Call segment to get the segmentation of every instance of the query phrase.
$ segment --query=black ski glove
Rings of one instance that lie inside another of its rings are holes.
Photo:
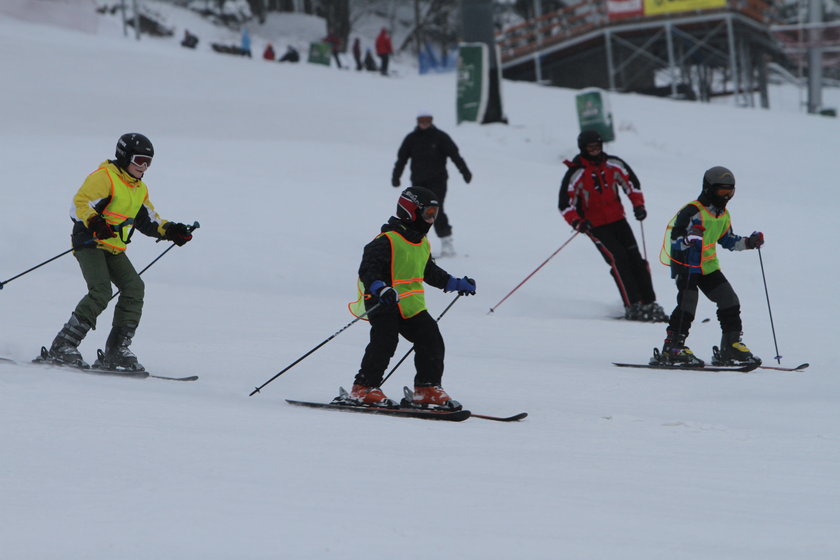
[[[579,232],[584,234],[590,231],[592,225],[590,221],[585,219],[575,220],[572,223],[572,227]]]
[[[188,227],[182,223],[169,222],[166,226],[166,231],[163,239],[174,242],[177,246],[182,246],[192,239],[192,235]]]
[[[104,218],[100,214],[96,214],[88,220],[88,229],[98,240],[107,239],[115,237],[116,233],[110,224],[108,224]]]
[[[647,214],[646,210],[644,205],[638,205],[633,208],[634,213],[635,217],[638,221],[642,221],[646,218]]]

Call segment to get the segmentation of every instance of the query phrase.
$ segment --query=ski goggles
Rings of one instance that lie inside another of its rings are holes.
[[[418,124],[431,124],[434,118],[430,117],[418,117],[417,120]]]
[[[726,199],[727,200],[731,199],[734,195],[735,190],[735,186],[733,185],[718,184],[713,186],[713,191],[715,195]]]
[[[435,206],[431,206],[423,209],[421,215],[424,221],[428,223],[434,222],[439,212],[439,207]]]
[[[130,159],[130,162],[138,167],[147,168],[151,165],[152,160],[152,156],[137,154],[133,154]]]

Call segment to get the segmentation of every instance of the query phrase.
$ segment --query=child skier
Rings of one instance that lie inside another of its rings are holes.
[[[760,248],[764,242],[763,232],[755,232],[746,238],[733,234],[726,205],[735,193],[735,179],[731,171],[718,165],[707,170],[703,177],[702,192],[696,200],[684,206],[668,225],[660,257],[662,263],[670,266],[678,288],[677,305],[671,315],[660,359],[667,363],[691,366],[703,366],[704,362],[696,357],[685,344],[696,310],[700,290],[717,305],[717,314],[722,330],[722,338],[719,353],[713,357],[713,365],[742,365],[762,362],[741,342],[742,330],[739,299],[722,272],[716,254],[717,243],[731,251]]]
[[[445,348],[437,323],[426,310],[423,283],[451,292],[456,291],[461,295],[473,295],[476,291],[476,282],[468,277],[454,278],[438,266],[431,257],[429,242],[426,235],[438,215],[440,204],[435,194],[427,188],[413,186],[404,190],[399,198],[396,215],[381,227],[381,233],[365,246],[359,272],[359,300],[350,304],[350,311],[357,316],[379,304],[367,317],[371,326],[370,339],[349,397],[358,404],[372,406],[397,406],[379,388],[385,371],[397,347],[399,334],[414,344],[416,373],[414,380],[414,394],[411,406],[457,410],[462,407],[441,388]]]

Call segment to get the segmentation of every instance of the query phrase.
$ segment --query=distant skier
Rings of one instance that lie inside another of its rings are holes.
[[[436,194],[440,207],[438,217],[434,224],[435,232],[441,240],[442,249],[439,256],[455,256],[451,225],[443,207],[447,191],[448,174],[447,169],[447,159],[451,159],[461,174],[465,182],[469,184],[472,178],[472,174],[460,154],[458,147],[448,134],[434,126],[431,112],[423,110],[418,113],[415,129],[406,136],[400,145],[392,174],[392,187],[400,187],[401,177],[408,160],[411,159],[410,173],[411,185],[426,187]]]
[[[358,288],[359,299],[350,305],[351,312],[358,316],[378,303],[382,305],[370,313],[370,339],[349,397],[359,404],[381,406],[394,406],[379,387],[388,364],[396,349],[400,334],[415,345],[415,372],[413,406],[460,409],[461,405],[451,399],[441,386],[444,364],[444,342],[437,323],[426,310],[423,282],[447,292],[457,291],[460,295],[474,295],[477,283],[469,277],[455,278],[438,266],[431,257],[429,242],[426,235],[439,213],[440,205],[435,193],[425,188],[413,186],[404,190],[399,198],[396,215],[381,227],[381,233],[365,246],[359,272]]]
[[[386,27],[382,27],[375,41],[375,46],[376,52],[379,57],[381,62],[380,67],[380,71],[382,75],[387,76],[390,56],[393,54],[393,48],[390,36]]]
[[[735,181],[733,173],[725,167],[715,166],[704,172],[701,195],[696,200],[684,206],[668,224],[660,258],[662,263],[670,266],[678,288],[677,305],[671,315],[660,359],[669,363],[699,366],[705,365],[685,344],[696,310],[700,290],[717,305],[717,315],[722,331],[720,354],[713,359],[713,365],[742,365],[762,362],[741,342],[742,328],[739,300],[733,288],[721,271],[716,252],[717,244],[731,251],[760,248],[764,242],[763,232],[753,232],[748,238],[733,234],[726,205],[735,194]]]
[[[89,367],[77,348],[91,328],[95,328],[97,318],[105,309],[112,295],[112,282],[121,292],[115,306],[112,329],[107,339],[103,360],[97,360],[94,367],[128,371],[140,371],[144,369],[129,348],[141,317],[144,295],[144,283],[125,253],[127,245],[135,229],[148,236],[171,241],[180,246],[191,240],[192,236],[186,225],[160,219],[148,197],[148,189],[142,179],[152,162],[154,150],[148,138],[140,133],[126,133],[118,139],[114,160],[105,160],[99,168],[88,176],[74,197],[71,212],[73,227],[71,239],[75,257],[79,263],[88,290],[52,343],[48,352],[49,361],[85,368]]]
[[[629,320],[659,322],[667,320],[667,316],[661,306],[657,304],[648,263],[643,259],[633,233],[626,219],[619,192],[623,191],[631,201],[636,219],[642,222],[647,216],[639,180],[628,164],[619,157],[603,152],[603,139],[597,131],[585,130],[579,134],[577,141],[580,152],[573,160],[564,162],[568,168],[563,178],[559,192],[559,209],[563,217],[573,228],[589,237],[595,244],[604,259],[610,267],[610,272],[617,286],[625,308],[625,318]]]

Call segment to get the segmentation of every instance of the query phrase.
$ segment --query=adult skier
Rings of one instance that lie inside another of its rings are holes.
[[[444,364],[445,347],[438,325],[426,309],[423,282],[450,293],[456,291],[461,295],[474,295],[477,283],[469,277],[455,278],[439,267],[431,257],[430,244],[426,235],[440,212],[440,203],[434,192],[422,187],[412,186],[401,192],[396,213],[381,228],[381,233],[364,247],[358,282],[359,300],[350,304],[350,311],[358,316],[380,303],[367,317],[370,323],[370,341],[365,350],[360,369],[356,377],[349,397],[359,404],[378,406],[395,406],[379,387],[388,364],[396,349],[400,335],[414,344],[416,372],[412,405],[423,408],[445,408],[455,410],[462,408],[441,387]]]
[[[448,134],[434,126],[432,113],[425,111],[420,111],[417,116],[417,127],[404,138],[398,152],[392,175],[392,186],[399,187],[401,183],[401,176],[408,160],[411,159],[411,185],[424,187],[432,191],[436,196],[440,206],[438,216],[434,223],[435,232],[441,240],[442,247],[440,256],[455,256],[451,225],[443,207],[447,191],[448,174],[447,169],[447,158],[452,160],[467,184],[471,182],[472,174],[460,154],[458,147]]]
[[[103,312],[112,296],[112,282],[121,292],[115,306],[112,327],[106,342],[103,359],[94,362],[94,367],[126,371],[143,371],[143,367],[129,348],[141,318],[145,285],[126,255],[126,248],[135,229],[150,237],[172,241],[180,247],[193,238],[187,225],[160,219],[149,199],[147,186],[142,179],[153,161],[154,147],[147,137],[138,133],[127,133],[120,137],[116,146],[115,159],[102,162],[97,170],[89,175],[73,198],[71,213],[73,228],[71,236],[72,245],[89,292],[80,300],[68,321],[58,333],[48,351],[48,360],[57,363],[89,368],[77,348],[91,328],[95,329],[98,316]]]
[[[713,360],[713,365],[743,365],[762,362],[742,342],[742,325],[739,300],[733,288],[721,271],[716,252],[717,244],[731,251],[760,248],[764,242],[763,232],[753,232],[748,238],[733,234],[727,204],[735,194],[735,178],[730,169],[716,165],[704,172],[701,194],[697,199],[684,206],[668,224],[660,257],[661,263],[671,266],[671,276],[675,278],[678,291],[677,304],[671,315],[660,358],[663,362],[693,366],[705,365],[685,344],[696,310],[700,290],[717,305],[717,316],[723,333],[719,353]]]
[[[643,259],[632,231],[625,217],[625,211],[618,192],[623,191],[631,201],[636,220],[643,221],[647,215],[639,180],[628,164],[619,157],[603,152],[603,139],[597,131],[585,130],[579,134],[577,141],[580,152],[573,160],[564,162],[568,168],[563,178],[559,193],[559,210],[570,226],[591,239],[610,268],[610,272],[617,286],[625,308],[625,318],[629,320],[658,322],[667,320],[667,316],[661,306],[657,304],[648,263]]]

